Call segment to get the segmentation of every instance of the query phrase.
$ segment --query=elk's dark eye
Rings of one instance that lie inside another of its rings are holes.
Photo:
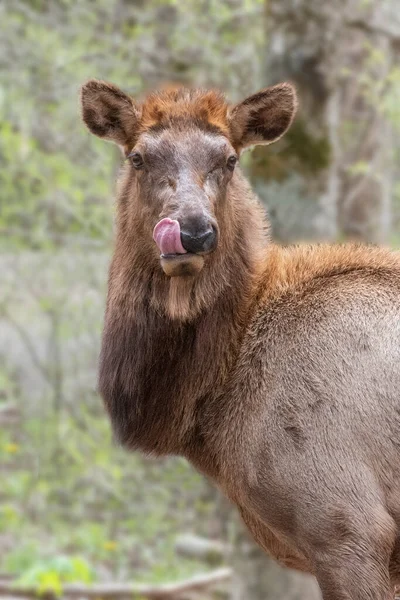
[[[227,162],[227,166],[229,170],[233,171],[238,160],[237,157],[238,156],[232,155],[228,158]]]
[[[141,169],[144,165],[144,163],[142,155],[138,152],[133,152],[129,154],[127,158],[129,159],[132,165],[135,169]]]

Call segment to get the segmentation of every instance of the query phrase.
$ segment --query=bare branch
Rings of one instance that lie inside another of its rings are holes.
[[[171,599],[181,594],[203,589],[209,586],[229,581],[233,574],[231,568],[221,568],[206,574],[199,575],[181,582],[159,585],[155,586],[144,584],[125,584],[121,583],[109,584],[100,584],[89,586],[78,584],[69,584],[64,587],[62,593],[62,598],[77,598],[115,599],[128,598],[131,600],[137,596],[151,600]],[[37,589],[23,586],[14,585],[8,581],[0,581],[0,596],[31,598],[41,598],[45,597],[47,600],[57,597],[52,593],[41,594]]]

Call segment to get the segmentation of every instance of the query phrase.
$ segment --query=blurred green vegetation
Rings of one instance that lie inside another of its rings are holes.
[[[28,418],[16,435],[6,431],[0,431],[0,449],[3,480],[0,498],[0,538],[18,540],[1,558],[0,567],[3,572],[15,574],[24,583],[50,584],[49,575],[72,578],[85,582],[102,575],[101,567],[110,577],[128,579],[133,572],[137,580],[164,581],[202,569],[200,565],[178,559],[174,552],[175,535],[184,527],[191,528],[206,518],[211,509],[201,498],[202,482],[183,460],[171,460],[158,463],[134,455],[129,456],[114,447],[110,438],[109,427],[102,415],[95,416],[92,411],[82,409],[78,422],[63,411],[61,420],[47,417],[44,427],[43,419]]]
[[[5,298],[0,304],[0,469],[2,484],[0,490],[0,572],[14,574],[20,582],[58,591],[61,584],[71,580],[131,579],[158,582],[171,580],[208,569],[196,560],[178,558],[174,550],[176,534],[191,531],[211,537],[220,535],[221,527],[214,498],[200,476],[182,459],[153,459],[126,453],[113,443],[109,424],[95,390],[97,357],[102,316],[107,255],[97,251],[80,256],[69,251],[55,253],[19,253],[17,258],[0,258]]]
[[[111,250],[114,184],[122,158],[116,148],[90,136],[79,120],[79,86],[91,76],[110,81],[137,97],[164,81],[222,88],[235,101],[268,84],[265,72],[267,48],[265,14],[268,3],[261,0],[134,0],[18,0],[0,3],[0,266],[2,277],[0,312],[0,570],[29,585],[59,593],[65,582],[119,579],[163,582],[205,570],[204,563],[176,557],[174,537],[184,530],[211,537],[227,537],[235,529],[204,480],[181,459],[155,460],[125,453],[113,444],[108,421],[95,390],[108,258]],[[246,154],[241,161],[260,193],[268,199],[272,220],[291,231],[306,231],[314,216],[315,204],[296,204],[299,173],[311,182],[325,169],[332,156],[332,148],[319,131],[309,133],[300,118],[281,147]],[[372,69],[383,60],[381,51],[371,46],[365,68],[358,73],[364,96],[398,129],[400,125],[400,70],[397,65],[378,83]],[[398,244],[400,211],[400,145],[394,145],[391,243]],[[367,161],[355,160],[342,169],[355,177],[365,175],[371,167]],[[352,121],[340,122],[340,137],[352,141],[356,127]],[[288,178],[283,194],[278,185]],[[343,70],[342,79],[356,76]]]

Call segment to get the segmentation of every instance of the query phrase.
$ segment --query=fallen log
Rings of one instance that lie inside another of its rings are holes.
[[[225,560],[231,549],[228,545],[220,541],[204,538],[190,534],[182,534],[176,538],[175,545],[175,550],[178,554],[187,558],[193,558],[204,561],[210,565],[215,567],[221,564]]]
[[[195,576],[184,581],[159,585],[112,583],[97,584],[88,586],[80,584],[66,584],[63,588],[60,598],[77,599],[90,598],[109,600],[129,598],[131,600],[137,598],[151,600],[170,600],[185,593],[204,589],[210,586],[228,581],[232,576],[232,568],[220,568],[205,574]],[[50,591],[43,593],[34,588],[17,585],[9,581],[0,581],[0,596],[6,596],[16,598],[39,598],[49,600],[55,599],[57,595]]]

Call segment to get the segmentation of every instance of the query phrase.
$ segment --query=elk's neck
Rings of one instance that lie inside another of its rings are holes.
[[[261,231],[250,230],[247,223],[248,237],[243,230],[236,233],[240,238],[234,252],[227,253],[209,274],[205,269],[204,277],[195,281],[182,278],[167,279],[159,268],[144,270],[138,256],[129,270],[124,268],[118,244],[110,272],[109,291],[100,363],[99,386],[118,438],[127,447],[157,454],[182,454],[191,442],[204,409],[220,393],[236,359],[252,300],[263,238],[259,208],[255,209],[253,225]]]

